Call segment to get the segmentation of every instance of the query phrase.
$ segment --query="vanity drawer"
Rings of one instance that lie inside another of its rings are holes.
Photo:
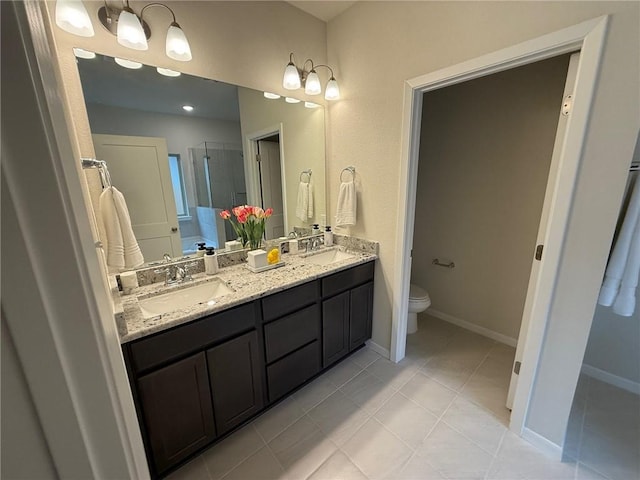
[[[274,361],[310,342],[320,338],[320,308],[318,304],[314,304],[310,306],[265,325],[264,330],[266,357],[267,364]]]
[[[318,281],[313,281],[269,296],[262,299],[263,317],[265,323],[275,319],[304,307],[318,300],[319,294],[318,285]]]
[[[155,335],[131,342],[130,347],[133,369],[136,373],[150,369],[202,348],[233,337],[256,327],[257,313],[257,306],[255,301],[247,304],[218,313]]]
[[[374,262],[372,261],[365,264],[345,270],[329,276],[322,279],[322,296],[327,297],[332,296],[362,284],[373,280],[374,274]]]
[[[269,398],[270,403],[275,401],[302,384],[320,371],[321,365],[321,359],[320,342],[316,341],[267,367]]]

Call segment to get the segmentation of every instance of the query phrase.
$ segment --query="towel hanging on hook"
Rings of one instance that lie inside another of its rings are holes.
[[[312,172],[311,168],[306,170],[303,170],[300,174],[300,182],[303,182],[303,176],[306,175],[308,176],[307,180],[308,181],[304,183],[310,183]]]
[[[343,176],[344,172],[348,172],[351,173],[352,177],[351,181],[355,181],[355,176],[356,174],[355,167],[351,166],[348,166],[343,169],[340,174],[340,180],[343,184],[345,181],[343,178]]]

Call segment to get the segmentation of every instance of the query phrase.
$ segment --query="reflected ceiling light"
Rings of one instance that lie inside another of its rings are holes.
[[[269,92],[264,92],[264,97],[268,99],[278,99],[282,97],[280,95]]]
[[[177,77],[181,75],[181,72],[161,67],[157,67],[157,72],[162,75],[170,77]]]
[[[304,85],[306,95],[319,95],[322,91],[321,84],[316,69],[322,67],[327,68],[331,75],[325,89],[325,100],[334,100],[339,99],[339,88],[333,72],[332,68],[327,65],[315,65],[311,59],[306,59],[301,68],[295,65],[293,57],[293,53],[290,53],[290,60],[285,69],[283,80],[283,87],[289,90],[296,90]],[[307,64],[310,64],[310,69],[306,70]]]
[[[307,108],[316,108],[320,106],[319,104],[312,102],[305,101],[305,105],[303,105]]]
[[[192,112],[194,109],[194,107],[190,105],[183,105],[182,107],[185,111],[190,112]]]
[[[98,9],[98,17],[102,25],[111,33],[116,35],[118,43],[128,48],[139,50],[148,50],[147,40],[151,37],[151,30],[149,26],[144,20],[144,13],[147,8],[154,7],[163,7],[171,13],[172,19],[166,34],[165,52],[168,57],[180,61],[190,61],[192,57],[190,45],[183,30],[177,22],[173,10],[165,4],[159,3],[150,3],[142,8],[138,16],[130,6],[128,0],[123,0],[122,8],[110,5],[105,1],[103,6]],[[81,0],[58,0],[56,6],[56,24],[65,31],[82,36],[93,36],[94,32],[89,16]]]
[[[290,97],[285,97],[285,101],[292,104],[299,103],[301,100]]]
[[[58,27],[72,34],[84,37],[91,37],[95,35],[94,29],[87,11],[80,0],[58,0],[56,5],[55,14],[55,20]]]
[[[91,59],[95,58],[97,56],[94,52],[79,48],[73,48],[74,55],[78,58]]]
[[[114,60],[117,64],[125,68],[134,69],[138,69],[142,68],[143,64],[139,62],[124,59],[116,57],[115,56]]]

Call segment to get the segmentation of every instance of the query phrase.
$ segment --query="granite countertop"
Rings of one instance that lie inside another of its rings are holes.
[[[354,257],[326,265],[319,265],[309,262],[308,255],[282,255],[283,266],[258,273],[249,271],[245,263],[221,268],[217,274],[212,276],[201,273],[193,276],[193,281],[170,286],[158,283],[134,289],[131,294],[120,296],[115,303],[115,315],[121,343],[125,343],[155,333],[165,330],[267,295],[361,264],[376,260],[377,254],[348,249],[347,251]],[[224,281],[234,292],[217,298],[215,305],[199,304],[151,318],[144,319],[137,298],[165,293],[209,281],[215,278]],[[345,251],[344,247],[323,248],[316,253],[320,253],[331,248]]]

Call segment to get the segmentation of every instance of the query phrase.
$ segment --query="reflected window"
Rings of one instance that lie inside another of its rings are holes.
[[[176,154],[169,154],[169,166],[177,213],[177,217],[189,217],[189,211],[186,196],[186,190],[184,184],[184,178],[180,155]]]

